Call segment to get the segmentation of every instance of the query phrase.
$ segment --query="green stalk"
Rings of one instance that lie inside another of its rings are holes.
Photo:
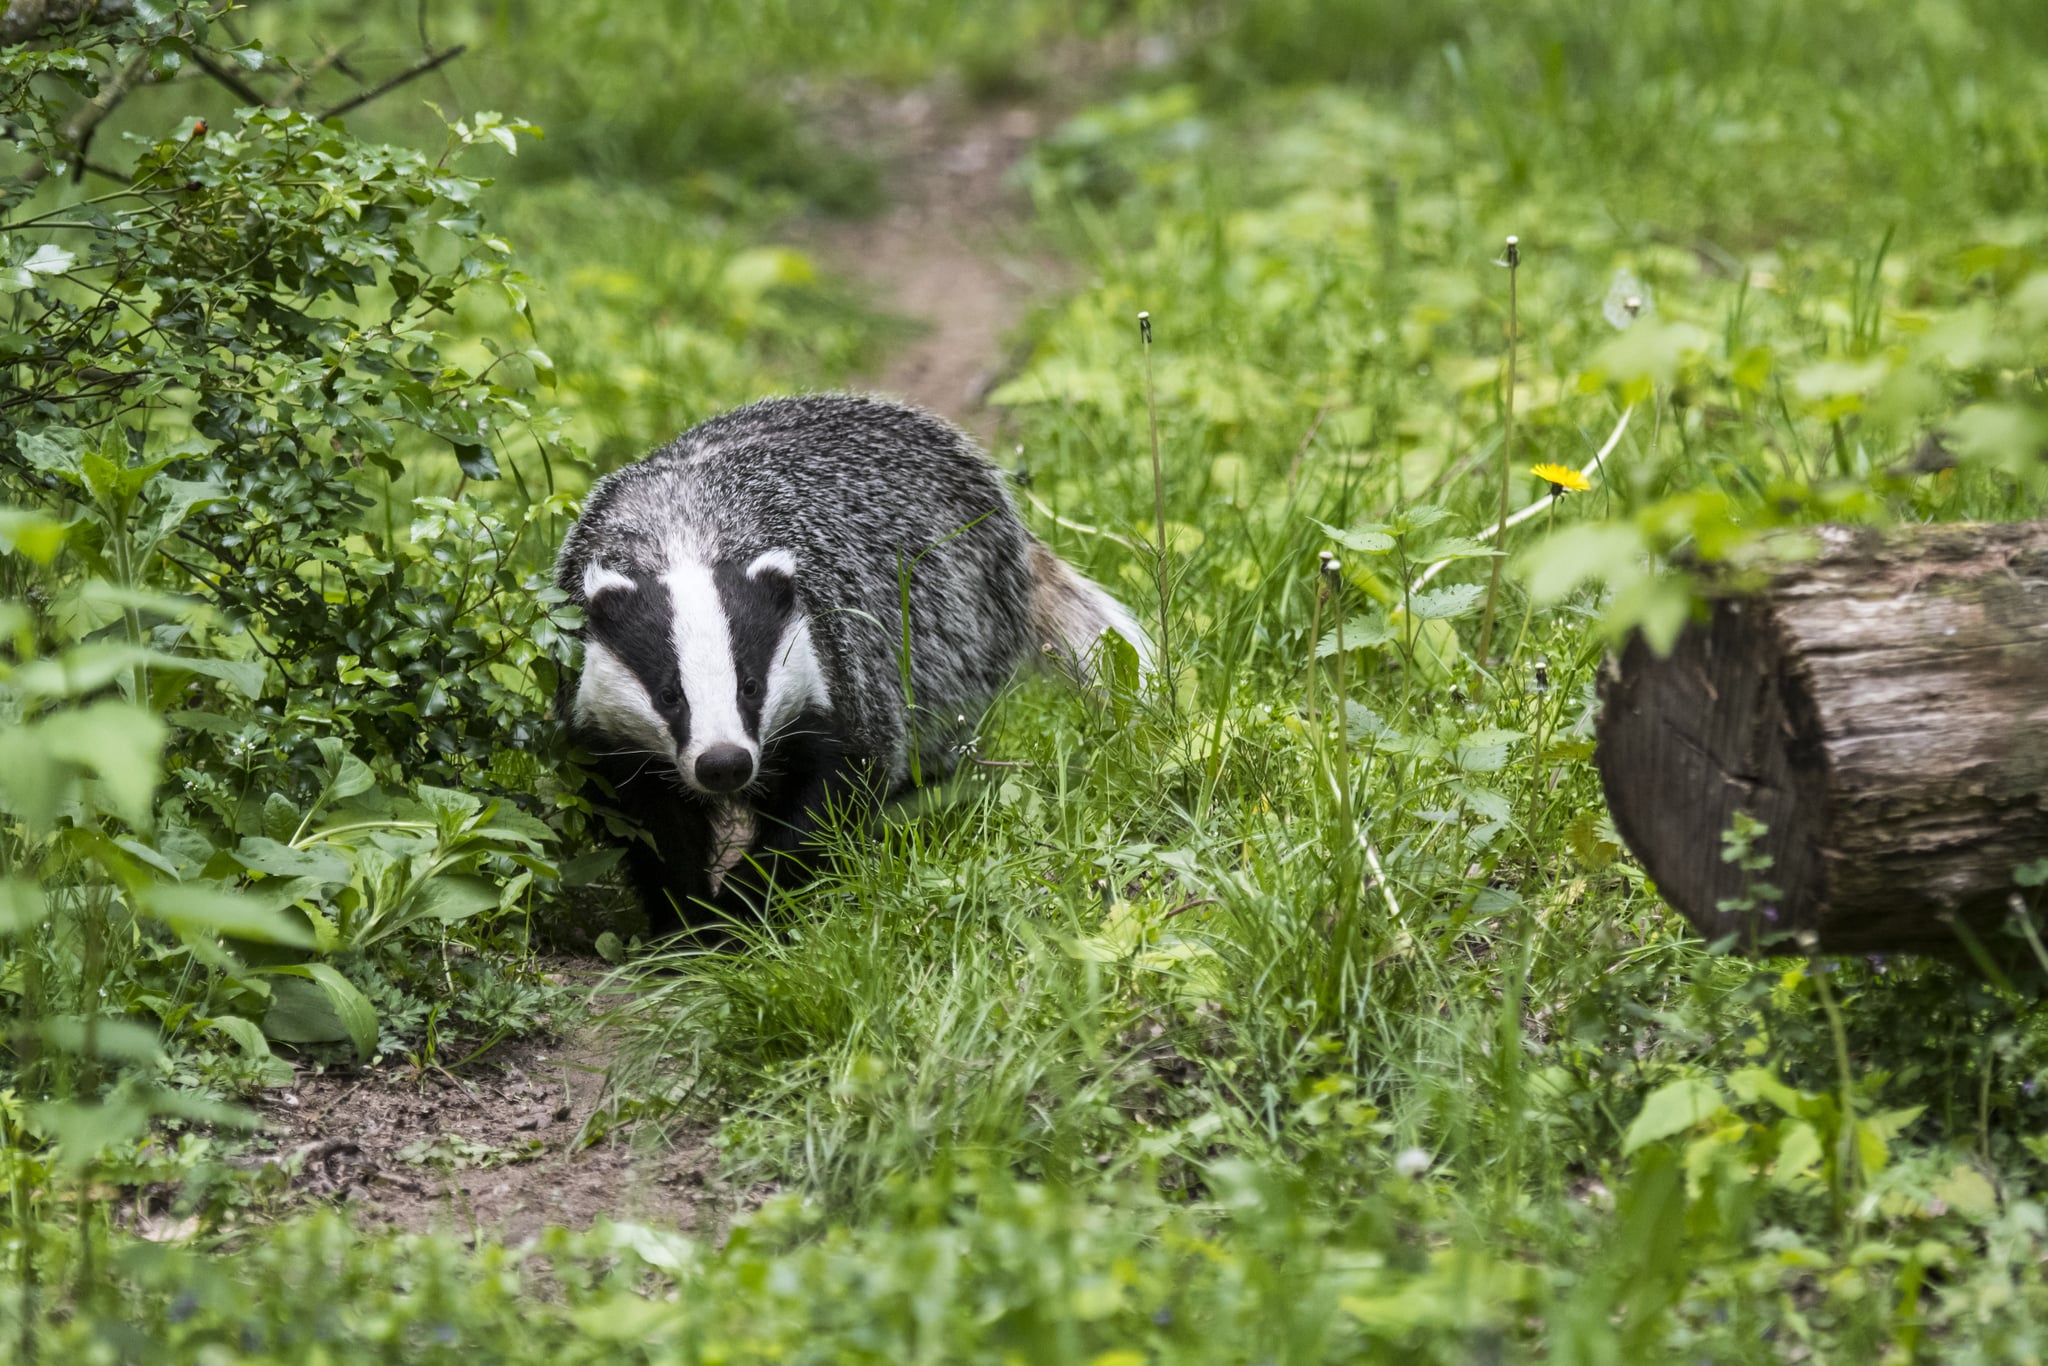
[[[1156,574],[1160,609],[1159,666],[1169,705],[1173,704],[1176,694],[1173,677],[1170,631],[1171,579],[1163,476],[1157,418],[1152,356],[1152,330],[1149,312],[1141,311],[1138,316],[1144,361],[1157,537],[1156,548]]]
[[[1509,489],[1511,477],[1515,395],[1517,380],[1518,303],[1517,284],[1519,261],[1518,237],[1507,237],[1504,260],[1510,274],[1507,344],[1508,367],[1499,487],[1498,517],[1495,550],[1504,550],[1509,512]],[[1493,559],[1478,651],[1478,661],[1482,670],[1486,667],[1493,629],[1501,574],[1501,558],[1497,556]]]

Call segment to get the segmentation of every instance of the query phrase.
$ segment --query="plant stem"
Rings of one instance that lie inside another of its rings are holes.
[[[1496,531],[1496,549],[1504,547],[1509,511],[1509,492],[1513,440],[1515,393],[1517,382],[1518,299],[1517,290],[1519,259],[1518,237],[1510,236],[1506,239],[1505,262],[1509,270],[1510,288],[1507,333],[1508,370],[1504,406],[1505,416],[1501,455],[1498,525]],[[1501,571],[1500,556],[1493,558],[1477,660],[1483,670],[1486,666],[1493,631]]]
[[[1171,589],[1167,524],[1152,359],[1152,330],[1149,312],[1141,311],[1138,316],[1144,361],[1157,537],[1156,548],[1156,571],[1160,610],[1159,666],[1170,706],[1175,696],[1170,635],[1170,611]]]

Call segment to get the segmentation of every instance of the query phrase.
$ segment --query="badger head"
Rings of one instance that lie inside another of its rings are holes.
[[[672,765],[685,787],[709,797],[739,793],[761,774],[763,746],[807,707],[824,705],[825,691],[806,619],[795,598],[795,556],[777,548],[746,559],[710,560],[674,553],[657,569],[589,562],[582,583],[586,605],[585,662],[573,705],[574,720],[601,747]]]

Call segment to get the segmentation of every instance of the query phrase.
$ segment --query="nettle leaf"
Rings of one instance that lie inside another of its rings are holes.
[[[1376,612],[1346,619],[1342,626],[1341,647],[1345,652],[1382,645],[1395,638],[1395,630],[1382,614]],[[1319,659],[1338,654],[1340,636],[1337,628],[1332,628],[1317,644],[1315,653]]]
[[[1457,619],[1477,609],[1486,592],[1485,586],[1477,584],[1461,584],[1426,590],[1411,596],[1407,606],[1416,619],[1425,621]]]
[[[1452,560],[1474,558],[1487,558],[1500,556],[1505,553],[1472,537],[1447,537],[1434,542],[1415,552],[1412,558],[1418,563],[1434,563]]]
[[[1494,772],[1506,766],[1510,749],[1514,741],[1523,738],[1523,732],[1500,729],[1486,729],[1461,737],[1452,748],[1452,761],[1467,772]]]
[[[1318,521],[1317,525],[1332,539],[1352,550],[1364,553],[1383,553],[1394,549],[1396,542],[1388,527],[1381,524],[1368,525],[1349,529],[1340,529]]]

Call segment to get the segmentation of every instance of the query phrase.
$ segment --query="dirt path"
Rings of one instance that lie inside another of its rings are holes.
[[[403,1067],[302,1074],[291,1087],[266,1091],[260,1103],[266,1126],[255,1160],[276,1166],[288,1203],[345,1202],[365,1225],[494,1233],[515,1240],[552,1225],[587,1227],[600,1215],[711,1234],[724,1225],[734,1209],[757,1203],[762,1192],[729,1192],[717,1179],[717,1157],[709,1132],[671,1135],[665,1145],[636,1145],[627,1134],[610,1132],[586,1144],[585,1127],[602,1105],[614,1041],[589,1025],[560,1040],[527,1039],[508,1043],[457,1073]],[[596,978],[606,966],[594,960],[561,965],[572,980]]]
[[[987,440],[994,435],[997,415],[985,405],[987,394],[1023,358],[1007,349],[1029,308],[1066,284],[1062,262],[1034,241],[1028,229],[1030,203],[1010,174],[1069,99],[975,107],[957,92],[939,86],[891,98],[865,97],[834,110],[827,119],[836,139],[880,161],[887,208],[870,219],[812,222],[798,236],[829,272],[862,285],[874,305],[917,326],[917,334],[895,349],[874,373],[856,378],[855,387],[908,399],[960,422]]]

